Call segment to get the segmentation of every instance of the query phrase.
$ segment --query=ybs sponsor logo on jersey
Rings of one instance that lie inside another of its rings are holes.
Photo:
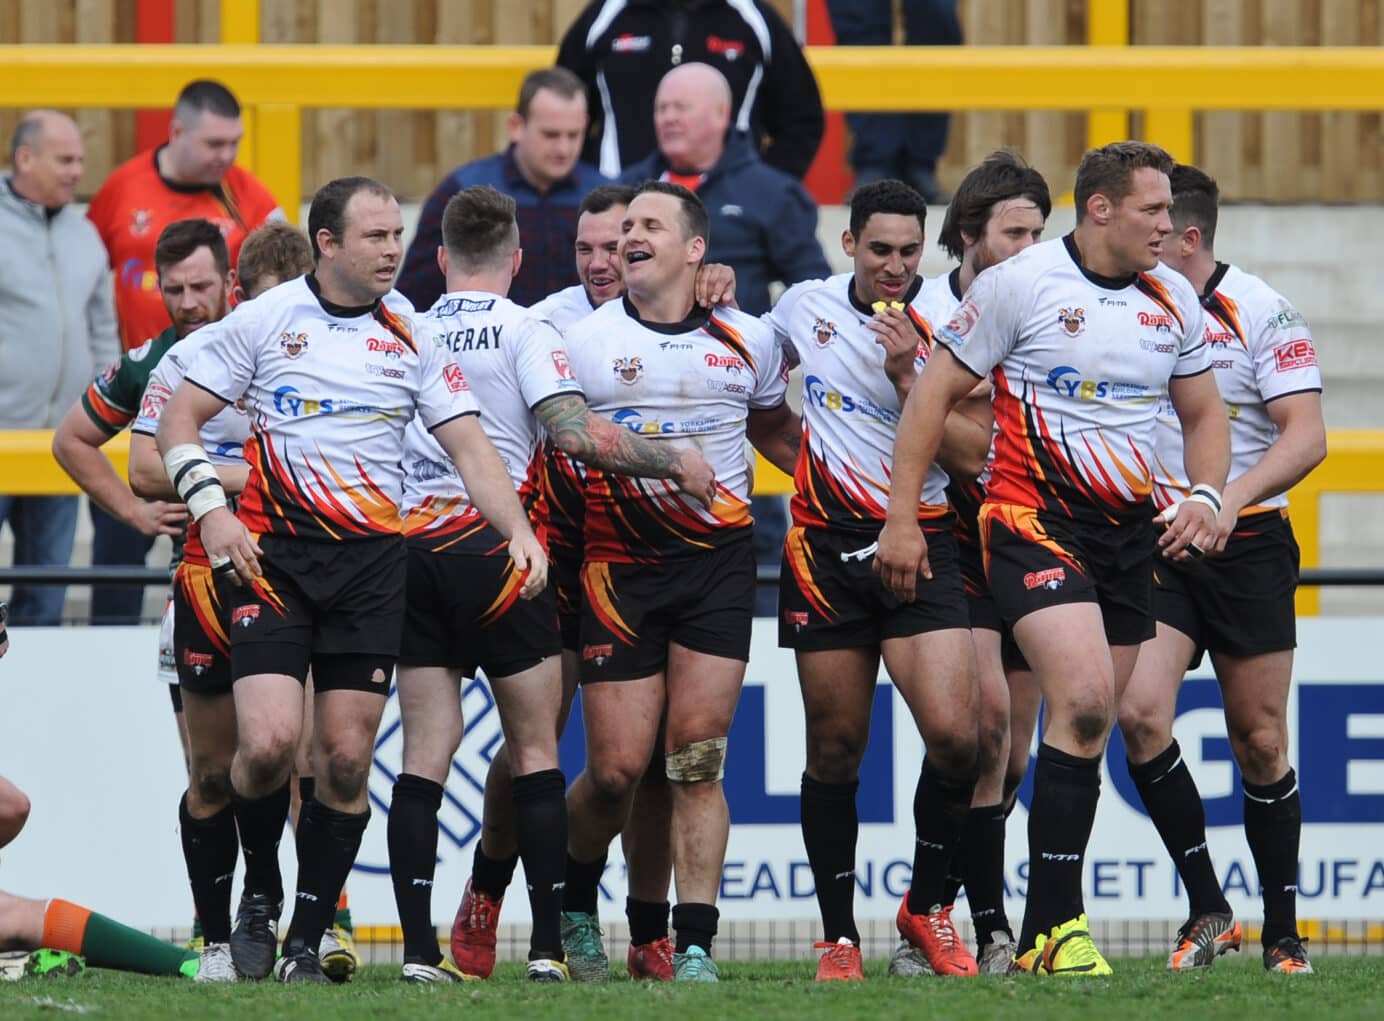
[[[1060,567],[1026,573],[1023,580],[1026,589],[1030,591],[1039,588],[1050,590],[1055,590],[1061,587],[1065,581],[1065,569]]]
[[[285,385],[274,392],[274,408],[280,414],[297,418],[318,415],[350,415],[370,417],[376,416],[391,417],[393,413],[373,405],[337,398],[306,398],[294,387]]]
[[[391,358],[399,359],[406,353],[406,346],[396,338],[385,338],[369,337],[366,342],[367,351],[374,353],[382,353]]]
[[[1086,400],[1108,400],[1117,401],[1151,399],[1148,385],[1102,380],[1091,380],[1082,378],[1080,370],[1070,365],[1061,365],[1050,371],[1045,380],[1054,391],[1063,396]]]
[[[669,421],[647,420],[636,409],[624,408],[614,412],[611,420],[617,425],[623,426],[633,432],[644,435],[702,434],[714,431],[722,427],[722,420],[716,417],[710,417],[680,421]]]
[[[831,389],[816,375],[810,375],[806,378],[804,388],[805,402],[828,412],[851,415],[858,415],[875,420],[889,426],[896,426],[900,415],[897,411],[881,406],[868,398],[857,397]]]
[[[1280,345],[1274,348],[1275,371],[1281,373],[1317,366],[1317,359],[1312,340],[1303,338]]]
[[[1141,327],[1152,328],[1159,332],[1171,332],[1175,324],[1174,318],[1166,313],[1151,313],[1142,311],[1137,314],[1137,322]]]
[[[706,365],[710,368],[723,368],[732,373],[738,374],[747,367],[745,362],[740,357],[732,355],[723,355],[712,353],[707,353],[704,359]]]
[[[642,359],[637,357],[617,358],[613,360],[613,371],[616,378],[626,385],[633,385],[641,378],[645,371]]]
[[[1084,307],[1060,307],[1058,314],[1058,320],[1068,334],[1074,336],[1078,335],[1085,330],[1085,314]]]
[[[296,359],[307,351],[309,344],[308,333],[298,333],[287,331],[280,334],[279,345],[288,359]]]
[[[822,318],[816,318],[813,325],[813,335],[816,342],[820,347],[825,347],[831,344],[838,336],[838,329],[835,323]]]

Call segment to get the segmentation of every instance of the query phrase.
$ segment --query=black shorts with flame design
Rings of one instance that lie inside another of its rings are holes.
[[[220,695],[230,693],[232,687],[230,642],[228,631],[232,605],[237,596],[236,586],[225,574],[216,572],[206,565],[185,561],[178,566],[174,578],[172,595],[173,615],[173,651],[179,687],[198,695]]]

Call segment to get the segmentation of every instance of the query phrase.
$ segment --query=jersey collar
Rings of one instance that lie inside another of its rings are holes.
[[[960,286],[961,267],[959,266],[948,273],[947,278],[950,291],[953,296],[959,301],[963,299],[964,294]]]
[[[1089,269],[1082,264],[1080,251],[1074,239],[1074,233],[1067,233],[1062,239],[1067,252],[1078,269],[1087,280],[1102,288],[1110,290],[1122,290],[1134,284],[1138,278],[1138,273],[1120,277],[1110,277],[1099,274]]]
[[[1218,261],[1212,274],[1208,279],[1202,294],[1199,296],[1203,305],[1213,297],[1218,286],[1230,268],[1230,264]]]
[[[875,314],[873,309],[861,302],[855,289],[855,277],[853,273],[847,284],[847,295],[851,307],[864,316],[870,317]],[[902,298],[902,303],[906,305],[911,304],[923,286],[923,278],[915,275],[914,279]]]
[[[687,318],[678,323],[656,323],[643,320],[626,293],[621,298],[624,310],[628,316],[646,328],[658,333],[669,335],[678,335],[691,332],[704,326],[708,323],[711,313],[710,309],[694,304]]]
[[[339,305],[330,301],[322,296],[320,286],[313,273],[307,273],[304,278],[307,286],[325,312],[337,318],[350,319],[372,314],[381,304],[380,298],[367,305],[353,307]]]

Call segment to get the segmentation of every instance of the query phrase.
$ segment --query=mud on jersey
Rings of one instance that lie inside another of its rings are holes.
[[[1267,411],[1269,401],[1302,392],[1321,392],[1322,384],[1313,339],[1306,320],[1289,301],[1257,277],[1227,263],[1218,263],[1201,299],[1205,315],[1205,338],[1216,380],[1229,417],[1231,444],[1231,463],[1228,480],[1233,480],[1255,466],[1280,433]],[[1186,476],[1181,426],[1170,400],[1159,402],[1154,500],[1160,509],[1190,494],[1191,483]],[[1287,493],[1279,493],[1241,512],[1245,514],[1287,507]]]
[[[1082,268],[1072,235],[1033,246],[978,276],[948,324],[938,330],[938,340],[978,377],[993,371],[993,404],[998,431],[987,497],[990,501],[1037,508],[1091,523],[1112,523],[1146,514],[1153,483],[1155,416],[1171,377],[1195,375],[1210,368],[1200,304],[1184,277],[1162,266],[1123,279],[1104,278]]]
[[[893,451],[901,409],[896,390],[885,371],[885,351],[867,325],[875,313],[855,295],[853,273],[843,273],[824,280],[800,282],[785,292],[774,309],[762,316],[788,350],[789,360],[801,365],[804,378],[802,397],[803,443],[795,471],[795,493],[790,504],[795,525],[875,532],[882,526],[888,507]],[[919,300],[922,280],[915,280],[906,295],[907,313],[918,337],[914,368],[920,372],[932,348],[933,325],[920,313]],[[918,511],[920,520],[945,514],[947,474],[935,463],[929,466]]]
[[[540,537],[547,521],[539,481],[541,428],[531,410],[546,399],[562,394],[583,395],[558,334],[551,324],[509,300],[484,292],[451,292],[443,295],[430,311],[413,317],[414,332],[419,345],[434,345],[462,368],[477,403],[482,407],[481,425],[500,455]],[[419,420],[413,420],[405,433],[403,500],[404,532],[412,538],[425,540],[434,549],[463,547],[484,554],[504,548],[504,541],[474,508],[452,461]]]
[[[321,299],[311,278],[302,277],[266,291],[222,323],[215,343],[205,345],[187,369],[186,379],[232,404],[243,394],[252,421],[252,435],[244,450],[251,471],[237,514],[252,532],[344,541],[400,532],[401,462],[405,426],[417,415],[428,428],[478,411],[463,373],[447,352],[431,344],[415,345],[407,301],[393,295],[364,308],[343,308]]]
[[[680,491],[671,480],[635,478],[586,470],[585,555],[586,561],[641,562],[693,554],[748,536],[750,475],[745,425],[750,410],[773,408],[783,404],[787,382],[782,350],[768,327],[736,309],[697,309],[679,324],[642,323],[626,297],[606,303],[575,326],[565,337],[569,357],[592,410],[650,440],[699,449],[717,474],[717,495],[710,511]]]

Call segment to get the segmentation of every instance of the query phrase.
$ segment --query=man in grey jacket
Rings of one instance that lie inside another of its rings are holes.
[[[99,368],[111,362],[119,352],[107,255],[94,226],[71,203],[83,171],[84,150],[79,128],[70,118],[54,111],[35,111],[21,119],[10,143],[12,172],[0,182],[0,429],[52,429]],[[67,566],[73,549],[78,499],[74,496],[17,496],[0,493],[0,521],[8,521],[14,536],[14,565]],[[66,590],[58,586],[17,586],[11,602],[11,619],[14,624],[47,625],[59,623]]]

